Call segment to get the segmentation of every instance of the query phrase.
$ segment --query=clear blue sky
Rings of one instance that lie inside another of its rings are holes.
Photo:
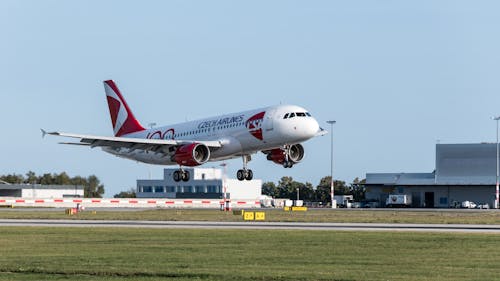
[[[162,177],[162,168],[120,159],[96,149],[58,145],[59,138],[42,138],[39,129],[105,135],[113,134],[101,81],[115,79],[138,119],[145,125],[151,122],[166,124],[281,103],[299,104],[305,107],[327,128],[326,119],[338,120],[334,130],[335,178],[350,182],[356,177],[364,178],[366,172],[429,172],[433,170],[435,143],[492,142],[495,138],[495,123],[488,118],[500,113],[500,1],[149,1],[0,1],[0,115],[2,122],[0,145],[0,173],[25,173],[31,169],[38,174],[66,171],[70,176],[96,174],[105,185],[108,196],[135,186],[136,178]],[[330,172],[330,135],[305,142],[306,159],[292,169],[286,169],[265,160],[260,153],[250,164],[257,178],[273,182],[286,175],[315,185]],[[231,176],[241,167],[240,159],[229,162]]]

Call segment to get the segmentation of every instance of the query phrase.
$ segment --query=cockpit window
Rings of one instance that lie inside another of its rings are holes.
[[[283,118],[283,119],[287,119],[289,114],[290,113],[286,113]]]
[[[295,113],[290,113],[289,116],[289,118],[291,118],[295,117]]]
[[[310,117],[311,117],[311,114],[308,112],[305,113],[305,114]]]
[[[307,115],[303,112],[300,112],[296,113],[298,117],[304,117]]]

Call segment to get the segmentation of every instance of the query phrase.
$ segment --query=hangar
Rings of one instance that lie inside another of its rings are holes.
[[[179,169],[164,169],[164,175],[163,179],[141,179],[137,180],[137,187],[136,194],[138,198],[181,198],[222,199],[224,191],[223,184],[223,174],[221,169],[211,168],[185,168],[191,175],[190,180],[186,182],[181,181],[176,183],[173,179],[173,173]],[[243,199],[259,200],[261,194],[262,180],[241,181],[227,178],[226,183],[227,198],[236,200]]]
[[[412,207],[445,208],[454,207],[457,203],[465,201],[472,201],[478,204],[487,204],[491,207],[495,207],[496,161],[496,143],[481,143],[477,144],[436,144],[436,151],[435,170],[431,173],[366,173],[366,199],[377,201],[383,207],[389,194],[404,194],[412,196]]]
[[[12,184],[4,182],[0,182],[0,197],[30,198],[65,198],[84,197],[84,191],[83,186],[73,185],[51,185],[29,184]]]

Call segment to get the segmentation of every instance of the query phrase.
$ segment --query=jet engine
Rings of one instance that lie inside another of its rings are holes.
[[[267,160],[272,161],[277,164],[281,164],[285,165],[287,151],[288,153],[288,158],[289,164],[287,164],[287,166],[291,164],[297,163],[301,161],[303,159],[304,155],[304,149],[302,145],[300,144],[294,144],[296,145],[291,145],[288,150],[284,150],[280,148],[271,150],[267,152]]]
[[[183,166],[196,166],[201,165],[205,163],[209,160],[210,156],[210,150],[206,145],[198,143],[192,143],[178,147],[175,153],[174,158],[176,163]]]

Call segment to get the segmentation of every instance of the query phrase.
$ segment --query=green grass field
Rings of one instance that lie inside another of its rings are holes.
[[[418,223],[467,224],[500,224],[500,213],[496,210],[483,211],[461,210],[441,210],[417,211],[395,210],[374,210],[364,209],[358,210],[332,209],[312,209],[306,212],[286,212],[279,209],[262,209],[266,214],[266,221],[307,222],[340,222],[385,223]],[[0,209],[0,219],[12,218],[63,219],[87,219],[110,220],[169,220],[212,221],[240,221],[241,217],[217,210],[211,209],[160,209],[133,211],[101,211],[97,210],[96,214],[87,211],[74,216],[66,216],[63,210],[57,209],[49,209],[41,211],[14,211],[6,209]]]
[[[108,228],[52,228],[30,227],[1,227],[0,232],[0,280],[228,280],[439,280],[500,280],[500,270],[498,266],[500,259],[500,236],[481,234],[404,233],[259,230],[208,230]]]

